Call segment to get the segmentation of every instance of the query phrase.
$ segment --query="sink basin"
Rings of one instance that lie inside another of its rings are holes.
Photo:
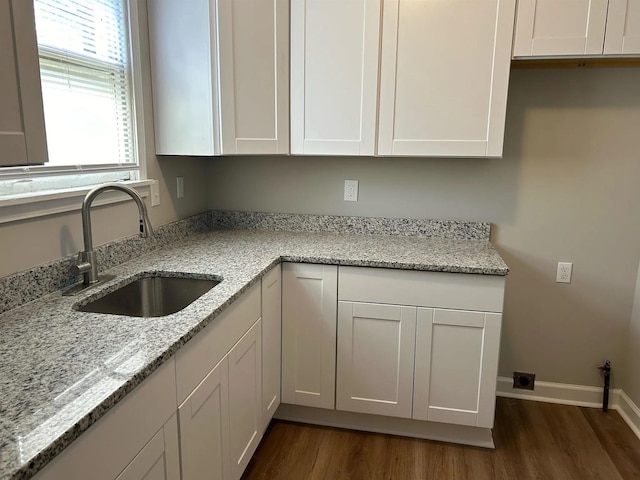
[[[104,296],[78,307],[78,311],[122,315],[137,317],[158,317],[168,315],[180,311],[218,284],[221,280],[210,278],[204,279],[198,278],[169,276],[157,274],[146,274],[135,280]]]

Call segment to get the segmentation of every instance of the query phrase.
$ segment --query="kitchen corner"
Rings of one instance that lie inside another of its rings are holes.
[[[135,237],[100,248],[101,262],[117,278],[75,297],[66,297],[56,292],[37,298],[25,296],[29,303],[18,306],[19,299],[5,304],[6,311],[0,317],[0,367],[3,393],[0,426],[0,478],[29,478],[130,392],[208,324],[215,322],[220,313],[253,285],[273,266],[283,261],[333,265],[346,265],[424,271],[504,276],[509,270],[488,240],[489,224],[398,219],[214,212],[205,213],[159,229],[157,238],[143,241]],[[196,275],[219,275],[225,280],[180,312],[155,319],[78,312],[73,308],[77,303],[116,288],[140,272],[185,272]],[[59,278],[62,268],[54,263],[1,280],[0,292],[21,291],[45,292],[47,288],[58,289],[66,282]],[[59,264],[66,265],[70,259],[64,259]]]

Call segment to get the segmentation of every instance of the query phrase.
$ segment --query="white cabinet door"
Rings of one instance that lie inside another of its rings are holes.
[[[291,154],[373,155],[375,151],[380,23],[380,0],[291,0]]]
[[[416,307],[347,302],[340,301],[338,309],[338,335],[336,405],[337,410],[410,418],[412,414],[413,384],[416,319]]]
[[[292,404],[329,409],[335,409],[336,316],[337,304],[337,266],[310,264],[284,263],[282,269],[283,278],[282,331],[282,402]]]
[[[515,0],[384,0],[380,97],[378,155],[445,156],[468,157],[502,156],[502,152],[515,6]]]
[[[415,419],[489,428],[493,428],[501,320],[501,314],[469,311],[418,308],[415,367],[413,417]]]
[[[261,323],[259,319],[251,328],[238,342],[228,354],[229,368],[229,409],[230,435],[231,479],[238,480],[249,462],[262,437],[262,362],[261,339]]]
[[[219,25],[221,133],[222,133],[222,154],[280,154],[289,152],[289,2],[285,0],[218,0]]]
[[[604,46],[604,54],[636,55],[640,54],[640,0],[609,0],[609,6],[607,16],[606,36]]]
[[[217,77],[217,37],[215,26],[217,20],[214,0],[190,0],[187,6],[174,0],[153,0],[147,4],[149,35],[156,153],[160,155],[220,155],[218,90]]]
[[[229,436],[230,432],[229,417],[228,374],[228,360],[225,356],[189,396],[179,408],[180,436],[182,472],[182,480],[197,480],[202,478],[203,472],[207,472],[207,478],[213,480],[221,480],[230,478]]]
[[[34,6],[32,1],[14,0],[0,0],[0,101],[0,166],[42,164],[47,161],[47,152],[38,55],[34,17]]]
[[[281,268],[279,264],[262,278],[262,400],[263,431],[267,427],[280,403],[281,378]]]
[[[134,459],[117,478],[116,480],[180,480],[180,465],[178,441],[178,432],[176,415],[174,414],[165,425],[156,434]]]
[[[608,0],[519,0],[517,14],[513,57],[541,56],[600,55],[603,51]]]
[[[173,0],[154,0],[147,3],[150,44],[156,153],[163,155],[188,155],[205,156],[242,153],[268,154],[288,152],[288,2],[284,0],[190,0],[186,3]]]

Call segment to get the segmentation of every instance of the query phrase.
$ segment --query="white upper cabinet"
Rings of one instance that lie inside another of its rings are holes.
[[[508,84],[515,5],[515,0],[386,0],[384,4],[383,23],[378,155],[389,155],[484,157],[502,155]]]
[[[631,56],[640,54],[640,0],[519,0],[518,5],[513,57],[586,56],[617,55]]]
[[[288,42],[289,22],[287,0],[191,0],[184,2],[169,0],[154,0],[148,3],[148,15],[152,73],[156,153],[170,155],[267,154],[288,153]]]
[[[221,125],[222,131],[222,154],[285,154],[289,152],[289,2],[285,0],[218,0],[219,22],[219,48]]]
[[[484,157],[502,155],[502,149],[515,4],[515,0],[453,0],[445,2],[433,0],[353,0],[343,1],[319,0],[293,0],[291,10],[291,153],[298,154],[387,155]]]
[[[380,0],[291,0],[291,154],[371,155],[375,153],[380,24],[381,5]]]
[[[47,152],[38,55],[35,27],[33,2],[21,0],[0,0],[0,86],[0,160],[0,166],[44,164],[47,160]]]
[[[516,23],[516,30],[513,57],[530,56],[602,55],[604,40],[608,0],[519,0]]]
[[[609,0],[609,4],[607,20],[606,34],[604,46],[604,54],[635,55],[640,55],[640,0]]]

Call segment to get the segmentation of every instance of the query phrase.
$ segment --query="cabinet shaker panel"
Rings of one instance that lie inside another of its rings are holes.
[[[0,166],[44,164],[47,160],[47,150],[38,53],[34,16],[34,6],[32,1],[16,0],[0,0],[0,89]]]
[[[299,405],[330,409],[335,409],[335,381],[337,302],[337,266],[284,263],[282,269],[283,280],[282,313],[282,402]]]
[[[607,17],[608,0],[519,0],[517,13],[513,57],[546,56],[599,55],[603,53],[603,47]]]
[[[380,0],[291,0],[291,154],[371,155],[375,153],[378,80],[380,21]]]
[[[336,408],[339,410],[407,418],[411,418],[413,387],[415,341],[416,307],[348,302],[340,301],[338,309],[338,335]]]
[[[609,0],[609,5],[607,19],[606,34],[604,46],[604,54],[629,55],[640,55],[640,0]]]
[[[482,157],[502,155],[506,106],[515,6],[515,0],[454,0],[442,1],[420,0],[388,0],[384,2],[380,93],[378,155]]]

